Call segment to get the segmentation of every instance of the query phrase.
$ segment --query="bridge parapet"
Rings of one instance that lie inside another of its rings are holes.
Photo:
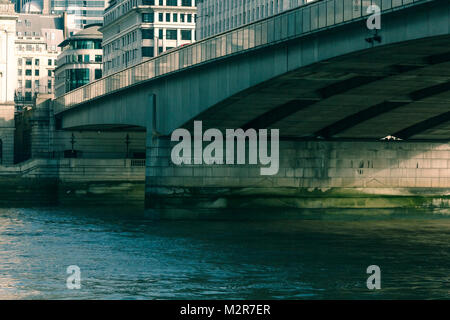
[[[203,40],[190,45],[172,50],[152,59],[103,78],[67,93],[55,99],[55,113],[59,113],[73,107],[141,83],[150,80],[195,66],[210,62],[230,56],[304,36],[335,26],[364,19],[368,17],[367,9],[372,5],[377,5],[384,13],[423,3],[437,1],[435,0],[319,0],[265,19],[260,20],[218,35]]]

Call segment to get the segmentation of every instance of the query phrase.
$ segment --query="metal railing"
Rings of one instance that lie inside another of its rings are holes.
[[[55,111],[58,113],[77,105],[153,78],[194,66],[208,61],[294,38],[333,26],[361,19],[368,16],[367,8],[373,4],[379,6],[382,12],[399,9],[414,3],[436,1],[434,0],[319,0],[281,13],[202,40],[187,46],[177,48],[134,66],[100,79],[63,95],[55,99]]]
[[[131,167],[145,167],[146,161],[145,159],[132,159],[131,162]]]

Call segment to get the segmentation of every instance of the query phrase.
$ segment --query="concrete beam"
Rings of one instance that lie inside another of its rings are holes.
[[[250,128],[259,129],[264,129],[277,122],[301,110],[311,106],[321,100],[304,99],[306,100],[296,99],[297,100],[292,100],[273,109],[267,112],[253,120],[244,125],[243,127],[245,130]]]
[[[431,118],[419,123],[404,129],[392,135],[398,138],[405,140],[432,128],[440,125],[450,121],[450,111]]]
[[[314,137],[329,139],[333,137],[333,136],[359,124],[370,119],[378,116],[383,113],[386,113],[394,109],[405,105],[410,102],[404,101],[397,102],[395,101],[386,101],[371,107],[370,107],[357,113],[353,114],[314,133]]]

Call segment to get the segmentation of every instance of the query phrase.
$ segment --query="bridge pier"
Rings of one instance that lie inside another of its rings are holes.
[[[170,160],[171,143],[167,137],[160,137],[152,140],[153,148],[148,149],[146,179],[146,207],[149,212],[163,218],[219,218],[231,213],[236,217],[250,213],[265,215],[277,215],[287,211],[292,212],[310,211],[316,209],[445,209],[450,208],[450,143],[443,143],[386,141],[370,142],[280,141],[280,170],[276,176],[260,176],[260,167],[253,165],[190,165],[176,166]]]

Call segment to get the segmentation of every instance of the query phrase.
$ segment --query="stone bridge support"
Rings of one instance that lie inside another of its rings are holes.
[[[149,212],[165,218],[209,218],[223,217],[227,214],[244,215],[251,212],[277,214],[317,209],[393,209],[450,208],[450,143],[443,143],[386,141],[372,142],[280,141],[280,168],[278,174],[273,176],[260,176],[260,166],[250,165],[190,165],[176,166],[170,160],[171,144],[169,137],[159,137],[151,141],[148,147],[146,178],[146,207]]]

